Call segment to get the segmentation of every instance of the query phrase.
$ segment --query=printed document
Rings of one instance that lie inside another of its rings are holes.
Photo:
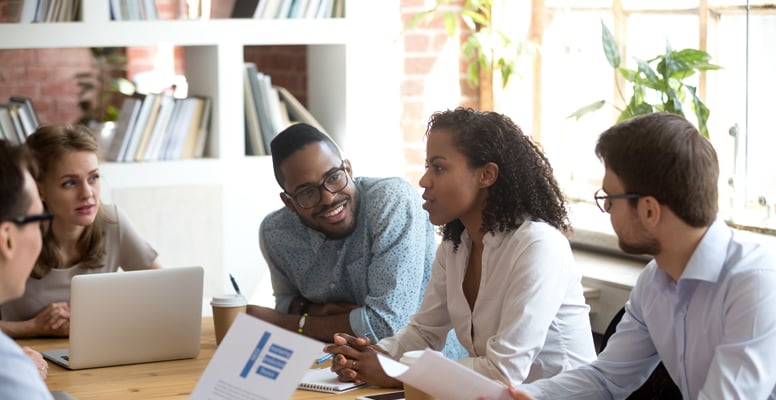
[[[197,384],[190,400],[286,400],[290,398],[315,359],[320,354],[323,343],[273,325],[240,312],[222,341]]]
[[[446,358],[439,352],[427,349],[418,359],[409,366],[396,361],[382,354],[377,353],[379,361],[386,374],[423,391],[435,398],[449,400],[469,400],[483,397],[496,400],[507,400],[511,399],[505,386],[454,361]]]

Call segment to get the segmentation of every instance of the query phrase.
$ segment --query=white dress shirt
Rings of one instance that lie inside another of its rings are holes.
[[[678,282],[674,281],[652,260],[641,274],[626,306],[626,312],[606,348],[592,364],[547,380],[518,387],[539,399],[597,399],[622,398],[643,384],[660,359],[686,399],[775,399],[776,380],[773,355],[776,350],[776,256],[758,245],[739,241],[722,220],[717,220],[709,228],[690,259]]]
[[[410,324],[393,336],[377,343],[397,359],[405,352],[427,348],[440,349],[449,330],[453,328],[460,342],[469,351],[469,357],[458,361],[484,375],[500,381],[518,383],[556,375],[562,371],[586,364],[595,358],[589,319],[589,307],[585,304],[580,274],[576,271],[568,239],[547,223],[526,221],[517,230],[485,235],[481,279],[475,306],[471,312],[462,288],[471,248],[471,237],[464,231],[459,248],[454,252],[452,242],[444,241],[438,249],[432,270],[432,276],[419,312],[413,316]]]

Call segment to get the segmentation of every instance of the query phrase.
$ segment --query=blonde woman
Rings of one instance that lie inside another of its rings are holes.
[[[98,143],[93,132],[85,126],[65,124],[42,125],[25,142],[39,165],[40,170],[36,179],[40,196],[46,208],[54,217],[44,238],[42,251],[27,282],[22,298],[0,305],[0,329],[11,337],[52,336],[67,336],[69,332],[69,310],[70,281],[73,276],[82,274],[114,272],[119,268],[130,270],[159,268],[156,251],[140,237],[127,218],[115,205],[103,205],[100,200],[100,173],[98,155]]]

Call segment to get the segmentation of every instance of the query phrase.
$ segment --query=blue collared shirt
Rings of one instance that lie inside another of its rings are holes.
[[[48,390],[45,383],[41,378],[33,362],[12,339],[0,331],[0,399],[52,399],[52,395]]]
[[[688,262],[679,280],[675,282],[652,260],[641,274],[626,306],[626,312],[606,348],[592,364],[550,379],[518,387],[536,398],[560,399],[564,398],[587,399],[623,398],[642,384],[661,360],[685,399],[776,399],[776,375],[772,355],[776,348],[776,255],[757,244],[741,241],[722,220],[717,220],[709,228]]]
[[[260,226],[260,246],[270,269],[277,310],[286,313],[292,300],[298,294],[315,303],[344,302],[361,305],[350,313],[350,325],[355,333],[361,335],[369,332],[377,339],[391,335],[409,323],[409,318],[419,308],[430,273],[436,246],[434,229],[421,205],[421,199],[416,189],[406,181],[398,178],[356,178],[355,183],[360,195],[357,224],[351,235],[342,239],[328,240],[319,232],[303,225],[296,214],[285,208],[275,211],[266,217]]]

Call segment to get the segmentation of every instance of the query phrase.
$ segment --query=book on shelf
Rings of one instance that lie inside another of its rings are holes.
[[[137,145],[133,154],[126,155],[131,159],[128,161],[142,161],[149,143],[161,108],[162,94],[149,94],[144,101],[144,108],[145,106],[145,102],[150,100],[150,102],[146,116],[147,117],[140,128],[141,128],[140,132],[134,132],[139,134]]]
[[[4,139],[8,140],[11,144],[20,144],[19,138],[13,123],[11,113],[8,104],[0,104],[0,130],[2,130],[3,135]]]
[[[119,112],[115,130],[109,146],[105,153],[105,159],[109,161],[121,161],[129,143],[130,137],[127,133],[132,131],[142,104],[142,97],[138,96],[126,97],[123,101]]]
[[[137,94],[124,98],[116,125],[116,130],[105,154],[105,159],[109,161],[141,161],[174,160],[189,158],[196,158],[204,156],[209,130],[211,107],[209,98],[204,96],[192,96],[185,98],[177,98],[164,94]]]
[[[153,94],[138,94],[134,95],[141,99],[141,106],[135,119],[130,124],[132,129],[128,128],[126,135],[128,136],[128,144],[117,160],[118,161],[134,161],[134,156],[137,150],[150,115],[154,102],[156,101],[157,95]]]
[[[30,98],[22,96],[11,96],[9,99],[10,103],[16,105],[19,109],[19,116],[24,129],[25,137],[34,132],[40,124],[37,114]]]
[[[109,4],[111,19],[117,21],[155,20],[158,20],[158,10],[154,0],[109,0]],[[67,0],[70,1],[80,1],[78,0]],[[54,2],[59,0],[50,0]]]
[[[210,121],[212,102],[209,97],[203,96],[192,97],[192,111],[185,137],[178,158],[184,159],[195,158],[201,158],[205,156],[205,149],[210,130]]]
[[[273,19],[277,18],[280,8],[282,4],[283,0],[263,0],[263,2],[267,3],[264,8],[260,18],[263,19]]]
[[[256,117],[259,122],[262,144],[265,154],[270,154],[269,142],[274,135],[274,128],[270,115],[269,117],[270,109],[265,98],[264,90],[261,81],[260,74],[257,70],[255,64],[251,63],[246,63],[247,72],[252,95],[254,100]]]
[[[35,22],[35,18],[36,10],[38,2],[30,0],[24,0],[21,9],[20,19],[19,17],[18,22],[25,23],[30,23]]]
[[[20,144],[25,142],[27,136],[33,133],[39,127],[39,120],[37,114],[30,98],[22,96],[10,96],[8,102],[0,105],[0,130],[2,137],[15,144]]]
[[[235,0],[232,10],[230,14],[230,18],[253,18],[260,0]]]
[[[170,127],[170,123],[176,103],[174,98],[170,95],[162,94],[158,114],[151,132],[145,151],[141,156],[141,160],[146,161],[158,160],[162,146],[165,141],[165,137],[169,134]]]
[[[250,67],[246,64],[244,71],[244,101],[246,145],[246,155],[255,155],[259,156],[267,154],[264,147],[263,139],[257,110],[256,95],[252,86],[250,74],[256,74],[255,63]]]
[[[280,96],[280,98],[286,105],[289,120],[292,122],[302,122],[313,126],[325,133],[326,131],[313,115],[307,109],[292,93],[282,86],[276,86]]]
[[[191,117],[191,103],[186,101],[188,98],[175,98],[166,134],[162,142],[156,159],[161,160],[174,160],[179,158],[178,153],[182,146],[182,142],[186,129],[188,129],[188,122]]]
[[[275,18],[280,19],[285,19],[289,18],[289,14],[291,10],[291,8],[293,4],[296,0],[282,0],[282,1],[277,14]]]
[[[270,144],[275,135],[294,123],[301,122],[307,123],[325,132],[322,126],[317,120],[292,93],[285,88],[272,84],[270,76],[258,71],[254,63],[246,62],[244,71],[245,133],[247,155],[262,155],[269,154]]]

